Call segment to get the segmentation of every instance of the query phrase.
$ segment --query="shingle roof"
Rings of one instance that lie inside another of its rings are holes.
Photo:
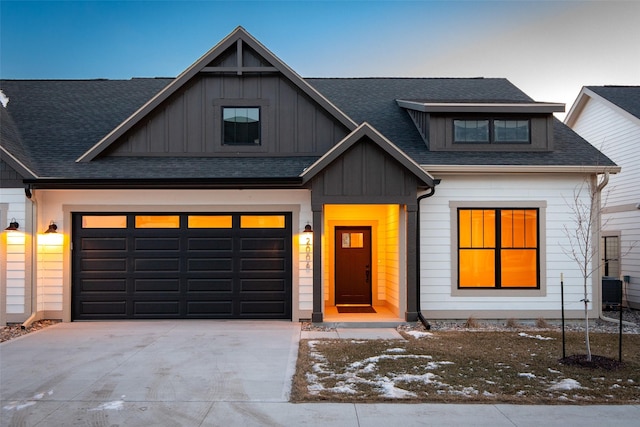
[[[74,160],[92,146],[151,97],[169,83],[172,79],[134,79],[132,80],[6,80],[0,82],[0,87],[10,100],[7,106],[7,110],[19,128],[21,135],[31,154],[31,166],[40,176],[56,176],[50,168],[61,168],[73,176]]]
[[[125,80],[0,80],[0,88],[11,99],[2,117],[3,124],[14,122],[15,128],[2,126],[1,141],[3,146],[40,176],[71,179],[206,178],[275,178],[296,177],[318,158],[312,157],[233,158],[229,157],[115,157],[101,156],[86,164],[74,161],[174,79],[145,78]],[[555,120],[555,152],[529,153],[429,152],[408,114],[396,104],[396,99],[409,99],[433,102],[491,102],[531,103],[531,99],[505,79],[368,78],[348,79],[313,78],[305,80],[357,123],[368,122],[418,163],[436,165],[576,165],[605,166],[614,164],[562,123]]]
[[[1,146],[5,149],[19,162],[24,165],[28,165],[32,163],[31,158],[23,142],[23,140],[13,118],[5,108],[0,107],[0,136]]]
[[[637,118],[640,118],[640,86],[587,86],[587,88],[633,115]]]
[[[307,80],[322,93],[357,122],[367,121],[421,165],[494,165],[611,166],[615,164],[560,121],[554,120],[554,152],[429,152],[408,114],[396,104],[395,99],[411,99],[432,102],[491,102],[532,103],[532,99],[504,78],[361,78],[357,79],[341,78],[315,78]]]

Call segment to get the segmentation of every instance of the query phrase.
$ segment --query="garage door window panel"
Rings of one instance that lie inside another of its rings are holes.
[[[165,216],[146,215],[142,216],[139,215],[135,217],[135,228],[180,228],[180,217],[176,215]]]
[[[242,215],[240,223],[241,228],[277,228],[281,229],[285,228],[285,217],[282,215]]]
[[[120,229],[127,229],[127,216],[123,215],[119,215],[115,216],[111,215],[107,216],[82,216],[82,228],[88,229],[95,228]]]
[[[190,215],[188,218],[188,228],[197,228],[202,229],[211,228],[215,229],[219,228],[228,229],[232,228],[232,215],[226,215],[223,216],[219,215]]]

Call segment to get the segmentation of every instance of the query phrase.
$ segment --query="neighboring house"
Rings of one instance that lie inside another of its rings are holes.
[[[603,266],[603,275],[618,278],[624,281],[627,301],[632,308],[640,309],[640,86],[585,86],[581,91],[566,117],[565,123],[580,135],[622,167],[622,173],[612,177],[603,194],[602,216],[603,220],[601,259]]]
[[[505,79],[466,78],[301,78],[240,26],[175,79],[90,80],[80,81],[4,80],[0,87],[10,101],[2,111],[2,175],[0,207],[2,224],[19,223],[18,229],[2,233],[2,321],[20,322],[45,317],[65,320],[171,318],[268,318],[322,321],[415,321],[421,312],[427,318],[559,318],[561,305],[560,276],[564,273],[568,317],[581,317],[583,291],[579,268],[560,250],[571,211],[565,200],[583,181],[620,168],[553,116],[565,105],[535,102]],[[342,313],[374,307],[375,313]],[[599,299],[599,286],[593,286],[595,301]]]

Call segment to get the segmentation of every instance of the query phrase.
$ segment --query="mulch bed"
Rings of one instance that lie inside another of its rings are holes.
[[[589,361],[586,354],[579,354],[575,355],[572,355],[559,359],[559,362],[565,365],[573,366],[577,366],[594,369],[603,369],[609,371],[618,369],[624,366],[624,363],[614,359],[602,356],[594,355],[591,356],[591,360]]]

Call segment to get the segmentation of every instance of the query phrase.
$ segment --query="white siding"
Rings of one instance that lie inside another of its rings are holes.
[[[625,289],[628,302],[633,308],[640,309],[640,209],[626,211],[613,213],[605,216],[607,220],[606,229],[620,231],[621,276],[630,276],[630,280]]]
[[[8,315],[6,320],[15,321],[25,320],[28,316],[26,303],[27,291],[27,254],[28,246],[27,237],[25,233],[27,225],[27,217],[26,210],[29,202],[25,196],[24,189],[0,189],[0,208],[3,212],[0,216],[3,220],[0,226],[1,233],[8,224],[9,220],[15,219],[20,225],[19,231],[8,233],[3,233],[2,243],[5,247],[0,252],[3,256],[0,262],[0,279],[5,280],[4,294],[1,298],[3,314]]]
[[[560,285],[560,275],[564,272],[566,310],[578,310],[584,307],[580,301],[583,297],[583,279],[578,267],[563,251],[562,245],[567,246],[563,226],[572,219],[569,204],[575,191],[584,181],[584,177],[577,175],[564,176],[556,175],[522,175],[445,176],[436,190],[435,195],[422,202],[420,220],[421,234],[420,257],[421,308],[427,317],[465,318],[470,315],[481,318],[502,316],[519,317],[518,311],[531,318],[531,312],[547,313],[547,317],[560,317],[561,302]],[[546,288],[546,295],[534,296],[500,296],[500,290],[488,290],[485,296],[453,296],[455,286],[452,282],[453,267],[452,252],[457,249],[452,242],[451,227],[457,227],[451,220],[450,201],[464,202],[477,201],[487,201],[487,206],[491,207],[491,201],[534,202],[546,201],[546,218],[540,218],[546,230],[544,239],[547,258],[540,261],[546,265],[546,277],[541,278],[541,287]]]
[[[630,118],[598,98],[590,98],[573,125],[574,130],[593,145],[602,151],[622,168],[621,174],[611,176],[603,198],[603,208],[611,213],[603,213],[603,231],[619,232],[621,237],[621,276],[630,276],[631,280],[627,289],[627,297],[632,307],[640,309],[640,210],[634,207],[640,203],[640,120]]]
[[[629,120],[608,106],[598,100],[590,99],[573,125],[573,129],[584,138],[614,161],[618,165],[623,169],[620,174],[612,175],[603,197],[603,204],[610,207],[632,203],[640,203],[640,125]]]

